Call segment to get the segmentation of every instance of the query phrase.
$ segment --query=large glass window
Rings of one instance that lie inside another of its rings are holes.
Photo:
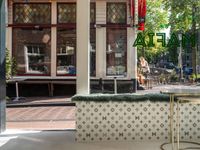
[[[76,24],[75,26],[76,20],[76,4],[74,3],[61,3],[59,4],[58,5],[58,23],[61,27],[58,28],[57,33],[57,75],[67,75],[71,76],[76,75]],[[91,28],[90,33],[90,39],[91,43],[90,44],[90,73],[93,77],[95,75],[96,65],[96,30],[93,28]],[[94,24],[96,19],[95,14],[95,3],[91,3],[91,11],[90,20],[91,24]]]
[[[76,73],[76,33],[75,29],[71,29],[60,28],[57,32],[57,73],[59,75],[75,75]],[[96,66],[96,31],[95,29],[91,29],[90,32],[90,55],[90,71],[91,76],[95,76]]]
[[[60,75],[75,75],[76,73],[76,33],[75,29],[71,29],[60,28],[57,32],[57,74]]]
[[[107,24],[112,24],[113,26],[114,27],[110,26],[111,27],[107,28],[107,52],[106,50],[107,56],[107,75],[122,75],[126,76],[127,65],[126,61],[127,55],[127,33],[126,28],[119,28],[114,25],[122,24],[126,24],[126,3],[107,3]]]
[[[51,22],[51,9],[50,4],[34,4],[28,3],[30,4],[26,4],[20,3],[22,4],[15,4],[13,5],[14,9],[13,14],[14,14],[13,21],[15,24],[50,24]]]
[[[107,23],[112,24],[126,24],[126,3],[107,3]]]
[[[51,33],[50,29],[42,29],[38,30],[32,29],[14,28],[13,31],[13,58],[16,59],[17,67],[17,73],[20,75],[31,74],[44,75],[48,75],[50,74],[51,50]]]
[[[127,34],[126,29],[107,29],[107,52],[106,50],[107,56],[107,75],[126,75],[126,67],[127,47]]]
[[[95,76],[96,74],[96,29],[90,29],[90,74],[91,76]]]

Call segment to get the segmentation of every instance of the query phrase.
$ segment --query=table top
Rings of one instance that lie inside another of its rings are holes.
[[[191,96],[187,96],[189,97],[178,97],[179,104],[180,103],[189,103],[196,104],[200,104],[200,96],[195,96],[197,97]]]
[[[160,91],[161,93],[166,94],[172,94],[176,96],[183,95],[185,95],[188,96],[186,95],[191,96],[200,96],[200,88],[196,88],[184,89],[177,88],[173,88],[171,89],[165,89]]]

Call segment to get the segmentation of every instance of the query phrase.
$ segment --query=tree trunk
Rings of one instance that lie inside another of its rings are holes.
[[[197,68],[196,70],[197,62],[197,44],[195,41],[195,45],[196,46],[192,47],[192,64],[193,72],[196,76],[197,78]],[[196,19],[195,21],[196,17],[196,6],[194,3],[192,6],[192,34],[195,34],[195,37],[197,37],[196,28]]]

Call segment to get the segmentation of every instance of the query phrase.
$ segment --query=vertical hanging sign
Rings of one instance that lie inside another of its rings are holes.
[[[145,28],[145,23],[146,9],[146,0],[138,0],[138,30],[142,30],[142,32]]]

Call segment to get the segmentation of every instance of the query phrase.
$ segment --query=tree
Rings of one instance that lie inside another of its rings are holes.
[[[16,74],[16,63],[15,59],[10,57],[9,52],[9,51],[10,50],[6,49],[6,80],[9,80],[11,77],[12,76]]]
[[[164,9],[163,1],[165,0],[147,0],[147,14],[145,20],[146,18],[145,27],[146,25],[145,30],[147,32],[157,32],[165,28],[167,28],[168,22],[168,15],[167,10]]]
[[[145,20],[145,29],[142,34],[145,38],[146,43],[148,43],[149,39],[148,38],[148,33],[155,33],[160,31],[163,29],[168,27],[168,14],[166,10],[164,9],[163,0],[147,0],[147,14]],[[159,55],[165,51],[166,49],[156,42],[157,40],[158,39],[154,38],[155,47],[149,47],[147,44],[145,47],[139,46],[138,49],[138,57],[142,56],[146,55],[145,56],[149,62],[155,63]]]
[[[171,29],[171,33],[174,32],[178,32],[183,31],[181,32],[186,32],[190,31],[191,33],[189,34],[193,34],[197,35],[197,29],[199,28],[200,16],[200,1],[198,0],[164,0],[165,8],[167,10],[170,12],[169,21],[169,22]],[[194,72],[197,73],[196,69],[197,61],[197,45],[196,45],[192,47],[192,64]]]

